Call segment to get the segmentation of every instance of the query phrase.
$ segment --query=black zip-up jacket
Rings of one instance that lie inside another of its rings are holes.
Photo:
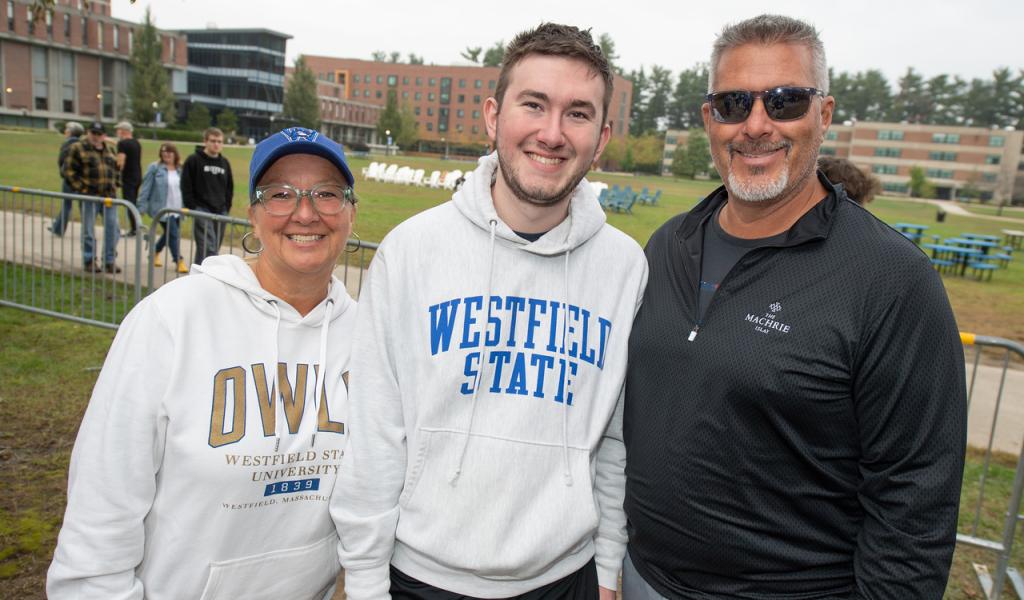
[[[820,177],[829,194],[792,227],[781,244],[751,250],[723,279],[700,324],[696,317],[704,222],[727,200],[722,187],[688,213],[672,218],[653,235],[646,249],[651,274],[630,338],[624,422],[627,463],[626,508],[630,555],[643,578],[667,598],[784,600],[833,599],[909,600],[942,598],[953,551],[966,439],[966,400],[963,350],[941,279],[920,250]]]
[[[219,214],[228,214],[232,208],[233,181],[230,163],[222,153],[215,158],[204,153],[203,146],[198,145],[195,153],[187,158],[182,167],[180,183],[184,208]]]

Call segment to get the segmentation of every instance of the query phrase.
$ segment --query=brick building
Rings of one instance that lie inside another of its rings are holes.
[[[126,95],[130,72],[129,60],[134,37],[141,24],[111,18],[110,0],[56,0],[54,8],[40,21],[31,20],[30,0],[3,0],[0,22],[0,124],[30,127],[49,127],[58,121],[73,120],[90,121],[98,118],[105,121],[121,119],[127,115]],[[173,32],[158,31],[163,45],[163,62],[170,72],[173,92],[184,92],[186,85],[185,69],[187,62],[185,36]]]
[[[449,142],[455,144],[487,144],[488,140],[482,117],[484,99],[494,94],[500,69],[496,67],[419,65],[306,55],[307,64],[320,81],[334,86],[340,100],[347,100],[384,107],[389,90],[394,90],[398,95],[399,104],[406,104],[412,108],[418,124],[418,136],[421,140]],[[629,80],[617,75],[614,79],[614,90],[609,112],[613,136],[628,136],[632,85]]]
[[[330,137],[348,146],[354,144],[378,144],[384,141],[379,139],[376,128],[383,107],[378,104],[346,99],[344,85],[328,81],[320,77],[317,82],[317,93],[320,105],[321,131]],[[292,76],[293,68],[287,66],[285,86]]]

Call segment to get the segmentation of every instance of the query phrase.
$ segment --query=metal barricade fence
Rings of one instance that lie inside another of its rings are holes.
[[[159,224],[166,218],[179,218],[179,257],[187,268],[195,256],[192,232],[196,218],[215,222],[224,228],[219,253],[244,256],[241,238],[251,227],[245,219],[182,209],[162,209],[147,228],[141,226],[135,237],[122,237],[118,227],[132,217],[143,223],[137,208],[125,200],[68,194],[0,185],[0,269],[0,306],[9,306],[92,325],[115,329],[128,312],[142,297],[163,284],[185,274],[180,272],[166,245],[160,255],[154,252],[155,244],[166,229]],[[366,269],[378,244],[350,239],[335,271],[353,297],[358,296]],[[83,234],[90,229],[87,223],[73,220],[76,207],[90,215],[105,217],[98,226],[93,222],[93,263],[97,269],[85,269]],[[52,230],[54,218],[61,214],[66,200],[72,208],[61,232]],[[104,272],[105,252],[114,255],[113,263],[120,272]]]
[[[968,376],[969,446],[985,448],[979,474],[965,469],[957,542],[992,552],[996,559],[995,571],[991,572],[985,564],[975,563],[974,569],[987,600],[998,600],[1004,597],[1006,582],[1010,581],[1018,598],[1024,598],[1024,580],[1016,569],[1010,566],[1017,524],[1024,516],[1019,514],[1024,483],[1024,429],[1018,409],[1005,399],[1009,377],[1024,383],[1024,373],[1010,370],[1011,357],[1024,358],[1024,345],[1002,338],[961,333],[962,343],[975,349],[973,363]],[[993,459],[999,452],[1016,454],[1016,464],[1008,502],[1004,504],[986,495],[994,485]],[[1001,368],[981,363],[982,352],[986,349],[999,352]]]
[[[142,282],[142,236],[125,237],[120,234],[120,226],[140,217],[137,208],[125,200],[21,188],[13,186],[0,185],[0,263],[3,269],[0,284],[0,304],[107,328],[115,328],[143,294]],[[76,222],[72,219],[76,210],[87,218]],[[54,217],[62,216],[62,223],[54,223]],[[95,224],[98,216],[102,224]]]

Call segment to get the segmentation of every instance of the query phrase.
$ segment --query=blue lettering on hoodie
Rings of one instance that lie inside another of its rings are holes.
[[[582,363],[602,370],[613,322],[586,308],[549,299],[508,296],[492,296],[486,308],[483,295],[445,300],[427,307],[431,356],[457,351],[466,351],[462,369],[463,378],[458,390],[461,395],[472,395],[476,386],[492,394],[544,398],[571,406],[573,402],[572,382],[580,371]],[[453,337],[458,343],[453,347]]]

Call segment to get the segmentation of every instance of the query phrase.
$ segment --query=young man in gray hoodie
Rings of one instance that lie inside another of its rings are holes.
[[[495,95],[484,102],[485,124],[497,151],[482,160],[450,202],[417,215],[395,228],[381,244],[361,296],[348,428],[351,438],[332,499],[332,512],[340,533],[339,555],[346,570],[346,593],[351,600],[391,598],[598,598],[613,597],[626,540],[623,504],[625,455],[621,437],[621,398],[629,333],[646,281],[647,267],[638,243],[608,225],[590,184],[583,179],[611,136],[606,114],[612,94],[611,68],[588,33],[568,25],[546,24],[517,36],[507,49]]]

